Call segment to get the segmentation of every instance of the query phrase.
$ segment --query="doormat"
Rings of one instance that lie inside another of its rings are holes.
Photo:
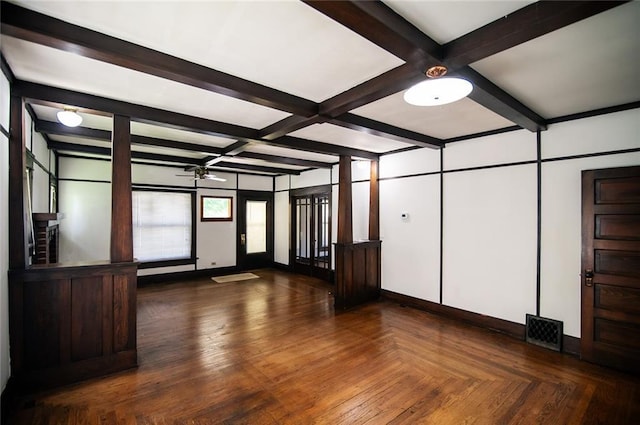
[[[251,279],[259,278],[259,276],[252,273],[241,273],[239,274],[227,275],[223,276],[211,277],[212,280],[218,283],[224,283],[236,281],[250,280]]]

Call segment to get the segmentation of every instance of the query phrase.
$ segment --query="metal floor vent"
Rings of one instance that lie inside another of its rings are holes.
[[[557,351],[561,351],[562,347],[563,329],[563,322],[528,314],[526,316],[526,341],[530,343]]]

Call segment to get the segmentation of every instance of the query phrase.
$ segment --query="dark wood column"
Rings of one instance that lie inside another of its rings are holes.
[[[379,183],[378,179],[379,171],[379,161],[372,160],[370,164],[370,187],[369,210],[369,240],[379,240],[380,233],[379,226]]]
[[[10,103],[9,156],[9,180],[8,184],[9,204],[8,220],[9,246],[9,269],[24,269],[27,263],[28,253],[28,246],[26,242],[25,233],[26,226],[25,201],[26,176],[25,172],[26,166],[26,158],[24,134],[24,105],[23,98],[18,96],[11,96]]]
[[[337,243],[353,243],[352,218],[352,188],[351,165],[351,156],[341,155],[339,161],[339,181],[338,214],[338,222]]]
[[[112,144],[112,203],[111,226],[111,262],[133,262],[132,217],[131,176],[130,117],[114,114],[113,121]]]
[[[338,230],[335,254],[336,261],[335,280],[335,308],[340,309],[349,308],[378,298],[380,293],[380,242],[378,238],[379,231],[377,161],[371,165],[372,180],[371,184],[369,222],[369,241],[353,242],[352,225],[352,193],[351,160],[350,156],[341,156],[339,166]]]

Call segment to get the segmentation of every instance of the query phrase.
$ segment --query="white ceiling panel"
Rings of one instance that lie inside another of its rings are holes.
[[[145,123],[133,122],[131,124],[131,130],[132,134],[140,135],[162,139],[199,144],[216,147],[225,147],[235,142],[237,140],[230,138],[226,138],[214,136],[193,132],[170,128]]]
[[[287,117],[287,113],[164,79],[135,71],[11,37],[2,36],[2,50],[10,66],[17,78],[24,80],[144,105],[209,119],[254,128],[261,128]]]
[[[637,101],[640,97],[640,2],[633,1],[482,60],[472,65],[475,69],[545,118],[550,118]]]
[[[444,44],[487,24],[499,19],[535,1],[518,1],[514,0],[490,1],[483,0],[467,1],[450,0],[446,1],[432,1],[383,0],[387,5],[427,35],[440,44]]]
[[[63,20],[203,65],[286,92],[319,102],[404,63],[399,59],[299,1],[189,1],[175,1],[137,2],[133,1],[91,2],[91,7],[86,7],[86,2],[68,1],[21,1],[17,4]]]
[[[366,150],[377,153],[381,153],[404,148],[411,145],[404,143],[349,129],[325,123],[321,124],[315,124],[291,133],[292,136],[339,145],[346,146],[353,148]]]
[[[355,114],[434,137],[444,139],[467,134],[472,134],[512,126],[513,123],[500,116],[469,99],[465,98],[451,104],[436,106],[416,106],[406,103],[403,98],[404,92],[400,92],[364,106],[353,110]]]

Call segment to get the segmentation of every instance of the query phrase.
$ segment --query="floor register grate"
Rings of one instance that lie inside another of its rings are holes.
[[[526,341],[530,343],[557,351],[561,351],[562,347],[563,329],[563,322],[528,314],[526,316]]]

